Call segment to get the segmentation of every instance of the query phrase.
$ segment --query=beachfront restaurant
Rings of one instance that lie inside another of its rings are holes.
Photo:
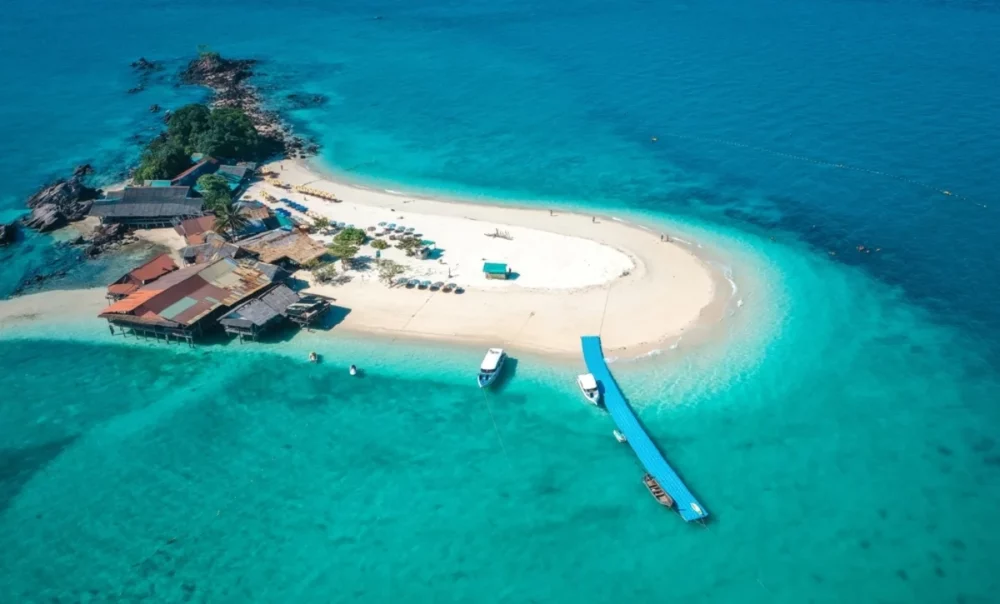
[[[192,343],[194,339],[216,326],[216,319],[230,309],[271,287],[277,278],[283,278],[284,272],[273,270],[255,261],[238,261],[231,258],[223,258],[213,262],[185,267],[165,275],[106,307],[98,316],[107,320],[112,334],[159,337]]]
[[[505,280],[509,278],[511,271],[507,264],[503,263],[496,263],[486,262],[483,267],[483,273],[487,279],[496,279]]]

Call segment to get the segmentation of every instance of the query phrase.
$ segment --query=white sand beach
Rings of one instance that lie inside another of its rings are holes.
[[[262,182],[254,182],[243,198],[261,200],[264,190],[276,199],[288,198],[309,207],[309,214],[365,228],[385,222],[413,228],[425,239],[434,241],[440,258],[422,260],[408,257],[395,247],[383,251],[380,256],[406,265],[405,277],[455,283],[466,290],[461,294],[387,286],[379,281],[373,261],[367,270],[343,271],[337,262],[341,284],[317,285],[308,271],[300,271],[294,276],[311,284],[307,290],[330,297],[350,311],[334,331],[360,332],[392,337],[461,341],[557,355],[578,355],[580,335],[601,334],[608,353],[625,352],[637,355],[653,350],[672,338],[721,321],[730,290],[722,275],[685,245],[661,239],[661,233],[606,217],[554,211],[435,200],[367,189],[324,178],[303,162],[287,160],[262,167],[278,173],[281,183],[304,185],[336,195],[340,204]],[[104,302],[97,289],[80,292],[48,292],[0,302],[0,329],[52,313],[95,317]],[[142,237],[176,250],[184,242],[170,229],[137,232]],[[517,278],[510,280],[487,280],[482,272],[483,262],[506,262]],[[376,250],[365,244],[357,256],[373,258]],[[312,218],[292,210],[294,216],[309,222]],[[510,239],[487,236],[500,231]],[[278,200],[272,207],[287,207]]]

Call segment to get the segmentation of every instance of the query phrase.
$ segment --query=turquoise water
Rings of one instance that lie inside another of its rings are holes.
[[[0,333],[0,494],[0,602],[162,601],[167,602],[493,601],[524,602],[692,599],[713,602],[992,602],[999,587],[993,568],[1000,536],[990,529],[1000,498],[998,339],[996,201],[1000,11],[995,3],[750,2],[708,6],[532,2],[201,3],[77,5],[16,1],[0,30],[7,89],[0,102],[0,147],[5,179],[0,208],[10,213],[40,180],[90,158],[109,181],[137,150],[128,138],[158,127],[147,105],[176,106],[201,94],[163,82],[134,97],[127,63],[140,55],[180,64],[198,43],[268,60],[261,81],[276,99],[298,89],[329,95],[329,106],[292,115],[324,144],[323,165],[353,179],[390,188],[578,206],[658,223],[708,246],[729,266],[747,304],[727,320],[720,341],[700,347],[681,345],[647,360],[617,359],[612,367],[647,426],[714,517],[707,529],[684,525],[650,501],[633,457],[612,439],[610,419],[584,404],[571,383],[577,367],[522,356],[513,379],[486,402],[470,384],[480,352],[355,339],[298,337],[282,345],[187,349],[109,339],[97,321],[56,329],[14,327]],[[41,237],[1,254],[0,293],[61,257]],[[344,379],[349,361],[368,369],[363,380]],[[105,32],[116,32],[70,44],[82,27]],[[302,360],[314,348],[331,361],[315,367]],[[93,282],[100,267],[87,266],[73,283]],[[883,250],[859,255],[858,244]]]

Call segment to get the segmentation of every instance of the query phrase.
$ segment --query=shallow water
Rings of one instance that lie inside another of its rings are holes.
[[[199,43],[268,60],[262,81],[277,99],[293,89],[327,94],[329,106],[292,115],[325,145],[321,161],[350,178],[388,188],[561,204],[652,221],[708,247],[729,266],[746,304],[725,321],[720,341],[694,348],[684,340],[647,360],[618,359],[611,367],[660,445],[713,515],[707,529],[684,525],[651,502],[631,454],[611,438],[611,420],[584,404],[572,386],[574,367],[523,357],[512,380],[485,405],[468,374],[479,352],[344,338],[298,337],[282,345],[187,349],[107,339],[97,321],[66,332],[36,328],[0,339],[0,468],[1,601],[380,601],[387,600],[593,601],[677,598],[757,602],[990,602],[999,586],[992,569],[1000,538],[989,530],[1000,495],[996,284],[990,264],[996,253],[997,96],[1000,14],[995,3],[767,2],[698,6],[535,2],[285,4],[177,2],[145,6],[103,1],[98,8],[17,0],[0,32],[8,92],[0,100],[0,146],[6,181],[0,206],[11,212],[40,180],[92,158],[109,178],[136,152],[128,137],[157,129],[150,102],[173,107],[201,94],[164,83],[132,97],[128,62],[141,55],[180,63]],[[0,294],[53,259],[42,239],[4,254]],[[81,27],[105,31],[109,21],[118,33],[67,46]],[[301,360],[314,348],[330,360],[316,368]],[[364,380],[346,379],[349,361],[368,369]],[[236,6],[243,33],[231,34]]]

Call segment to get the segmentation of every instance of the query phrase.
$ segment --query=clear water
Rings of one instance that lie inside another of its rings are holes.
[[[694,351],[681,346],[643,362],[619,359],[614,369],[651,431],[714,516],[707,530],[685,525],[656,507],[641,486],[636,461],[610,437],[610,420],[584,404],[571,385],[574,367],[523,357],[508,387],[485,403],[467,375],[479,352],[306,336],[275,346],[184,349],[107,340],[99,323],[6,331],[0,345],[1,601],[440,601],[655,601],[696,597],[711,602],[991,602],[999,586],[993,571],[1000,535],[990,529],[1000,498],[996,281],[996,196],[1000,14],[997,3],[729,2],[721,5],[522,2],[173,3],[140,6],[115,1],[94,7],[16,0],[0,28],[6,90],[0,102],[0,148],[6,181],[0,206],[11,212],[40,180],[92,158],[110,178],[137,150],[127,139],[157,127],[148,105],[176,106],[200,93],[163,84],[131,97],[128,62],[141,55],[180,63],[198,43],[268,60],[266,84],[277,98],[294,89],[325,93],[331,104],[293,116],[324,143],[323,164],[354,179],[392,188],[580,206],[660,222],[721,251],[746,299],[721,343]],[[40,238],[4,253],[0,284],[8,288],[57,254]],[[369,369],[364,380],[344,380],[349,361]],[[312,348],[332,360],[316,368],[302,361]],[[79,30],[108,32],[116,32],[73,43]],[[883,249],[859,255],[859,244]]]

